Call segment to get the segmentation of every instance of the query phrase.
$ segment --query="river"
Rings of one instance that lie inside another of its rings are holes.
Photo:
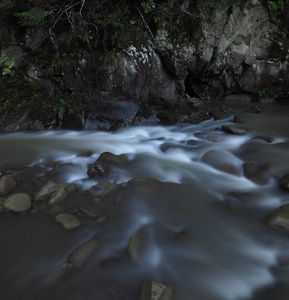
[[[176,288],[179,296],[168,299],[187,300],[230,300],[287,299],[289,290],[289,240],[288,235],[271,228],[264,222],[264,218],[289,200],[289,193],[280,189],[278,181],[289,172],[289,115],[287,106],[274,106],[259,112],[238,111],[239,124],[234,122],[234,112],[221,120],[209,120],[197,125],[183,124],[172,126],[158,126],[130,127],[113,132],[87,131],[58,131],[1,133],[0,138],[0,170],[15,177],[19,189],[39,184],[49,179],[57,183],[76,183],[80,190],[69,196],[71,200],[58,205],[62,211],[74,214],[81,220],[81,226],[67,232],[53,218],[50,206],[45,201],[24,214],[18,214],[2,211],[0,215],[0,266],[1,300],[35,300],[140,299],[141,285],[148,280],[155,280]],[[160,181],[147,180],[144,189],[130,188],[126,201],[116,204],[117,191],[106,200],[111,204],[99,204],[103,212],[95,218],[81,213],[79,209],[85,200],[79,198],[103,180],[107,180],[126,191],[127,185],[123,184],[135,178],[153,178]],[[124,166],[114,166],[106,176],[89,178],[87,174],[88,167],[104,152],[110,152],[116,155],[125,154],[128,161]],[[97,246],[85,268],[67,269],[65,263],[70,252],[92,238],[97,239]],[[128,256],[127,249],[131,237],[137,234],[143,237],[146,245],[139,263],[133,263]],[[267,178],[260,184],[244,176],[243,164],[247,162],[255,163],[264,168]],[[223,125],[246,128],[248,132],[243,135],[230,134],[221,129]],[[90,150],[92,155],[78,156]]]

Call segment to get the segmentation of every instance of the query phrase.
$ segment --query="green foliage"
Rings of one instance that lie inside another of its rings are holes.
[[[284,11],[285,5],[288,1],[289,0],[277,0],[273,1],[268,1],[268,8],[273,11]]]
[[[156,8],[156,2],[155,4],[154,0],[145,0],[147,1],[142,1],[141,5],[143,9],[146,14],[149,13]]]
[[[15,61],[13,59],[9,59],[9,58],[5,56],[1,59],[0,60],[0,65],[2,68],[2,75],[6,75],[13,76],[15,73],[14,69],[15,65]]]
[[[79,49],[74,52],[65,52],[61,54],[57,53],[54,55],[53,59],[49,62],[47,68],[46,66],[46,71],[47,75],[52,75],[57,73],[61,73],[67,71],[72,70],[76,68],[79,62],[79,60],[83,55],[83,49]]]
[[[18,19],[21,26],[37,26],[41,24],[45,19],[48,15],[52,14],[52,12],[41,10],[37,8],[34,8],[29,11],[19,13],[15,13],[15,15]]]
[[[265,97],[269,96],[269,93],[267,88],[264,88],[258,92],[259,97]]]

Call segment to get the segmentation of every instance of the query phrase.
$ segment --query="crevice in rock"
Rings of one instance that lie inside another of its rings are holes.
[[[188,96],[193,97],[198,97],[198,96],[193,87],[194,77],[193,79],[193,74],[189,74],[185,79],[185,92]]]

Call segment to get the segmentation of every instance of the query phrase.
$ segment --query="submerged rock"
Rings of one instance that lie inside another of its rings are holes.
[[[248,133],[247,129],[242,128],[238,127],[236,127],[228,125],[223,125],[222,128],[223,131],[231,134],[238,135],[244,135]]]
[[[73,215],[64,213],[57,215],[54,219],[55,221],[61,223],[66,230],[70,230],[79,227],[81,223],[80,220]]]
[[[270,215],[265,218],[265,222],[270,226],[275,229],[287,232],[288,234],[289,232],[289,204],[285,204],[287,205],[284,205],[279,208]]]
[[[171,235],[172,240],[178,242],[189,242],[191,239],[191,234],[186,230],[182,230],[177,232],[172,232]]]
[[[1,177],[0,178],[0,196],[4,196],[8,194],[15,189],[16,185],[16,181],[10,176],[9,175],[5,175]]]
[[[145,240],[143,236],[137,234],[132,236],[129,242],[127,250],[130,258],[133,263],[140,264],[142,259],[142,257],[145,245]]]
[[[10,196],[4,203],[4,207],[8,210],[15,212],[20,213],[24,212],[30,209],[32,205],[31,199],[29,195],[24,193],[20,193]]]
[[[89,157],[94,153],[91,151],[86,151],[88,152],[81,153],[76,156],[78,157]]]
[[[252,181],[257,184],[261,185],[265,185],[269,181],[270,177],[268,173],[264,167],[262,167],[255,163],[249,163],[249,162],[243,164],[244,176]]]
[[[84,266],[88,261],[90,256],[96,248],[97,242],[96,238],[92,238],[74,250],[68,257],[66,261],[66,264],[70,265],[73,267],[80,268]]]
[[[173,288],[162,283],[157,281],[148,281],[143,284],[141,292],[141,300],[172,300],[173,298]]]
[[[239,159],[229,152],[216,150],[209,150],[209,151],[205,153],[201,159],[201,161],[223,172],[225,172],[234,175],[240,176],[241,174],[240,162]]]

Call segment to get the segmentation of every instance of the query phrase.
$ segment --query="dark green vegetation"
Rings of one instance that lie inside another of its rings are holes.
[[[200,29],[200,14],[203,9],[213,9],[219,6],[230,7],[234,5],[244,6],[244,1],[232,0],[167,1],[141,0],[137,1],[125,0],[116,1],[102,0],[72,0],[68,1],[52,0],[47,1],[41,0],[6,0],[0,6],[0,47],[2,51],[0,59],[0,66],[2,70],[2,75],[0,79],[0,111],[6,111],[13,107],[17,109],[32,105],[35,110],[54,111],[66,106],[81,108],[83,95],[100,95],[97,79],[94,74],[84,71],[84,65],[89,63],[90,69],[97,68],[103,64],[108,65],[114,65],[121,51],[131,45],[141,45],[154,40],[158,30],[165,28],[174,45],[183,43],[196,37]],[[288,23],[289,5],[287,0],[268,1],[261,1],[267,8],[273,21],[280,27],[280,35],[277,39],[288,40]],[[270,91],[265,88],[259,91],[259,96],[268,96],[288,94],[288,75],[284,74],[276,87]],[[9,45],[18,45],[17,50],[10,48],[8,52],[19,51],[12,57],[19,57],[18,61],[11,58],[3,49]],[[281,53],[280,47],[277,42],[270,51],[273,58]],[[43,79],[41,84],[37,84],[37,78],[48,78],[53,80],[54,84],[53,90]],[[77,76],[77,84],[72,87],[70,81]]]

